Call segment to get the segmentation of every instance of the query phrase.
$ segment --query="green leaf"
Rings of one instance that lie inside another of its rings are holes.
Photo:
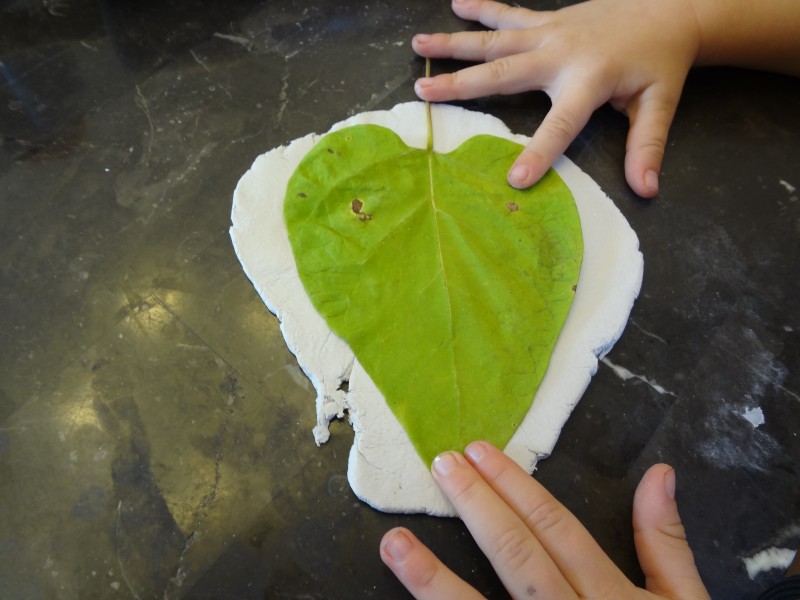
[[[521,191],[508,187],[504,177],[522,146],[490,135],[475,136],[447,155],[409,147],[392,131],[375,125],[358,125],[325,135],[303,160],[288,183],[283,213],[300,277],[311,301],[333,331],[345,340],[385,398],[427,465],[443,450],[462,449],[474,439],[485,439],[503,448],[525,416],[547,368],[551,352],[568,313],[578,279],[583,250],[579,216],[569,189],[552,169],[533,189]]]

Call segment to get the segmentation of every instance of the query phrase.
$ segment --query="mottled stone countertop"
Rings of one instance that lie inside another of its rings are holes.
[[[412,81],[423,72],[409,45],[414,32],[464,29],[446,3],[428,0],[339,2],[14,0],[0,4],[0,481],[0,596],[6,599],[183,598],[403,598],[405,593],[379,559],[376,547],[384,531],[399,523],[411,527],[453,567],[491,598],[506,594],[459,520],[382,514],[357,501],[346,483],[346,461],[353,434],[346,422],[332,424],[332,441],[320,448],[313,444],[314,392],[281,338],[278,321],[265,308],[237,262],[228,233],[233,188],[258,154],[359,112],[414,99]],[[663,460],[677,468],[679,504],[698,564],[715,600],[744,600],[781,576],[779,569],[747,573],[748,559],[767,549],[796,549],[800,539],[800,80],[723,68],[692,73],[673,125],[657,200],[641,201],[626,186],[622,169],[627,122],[608,106],[599,110],[566,154],[601,185],[637,231],[645,259],[644,285],[624,335],[604,362],[537,477],[578,515],[623,570],[639,582],[630,523],[632,492],[645,468]],[[532,93],[463,103],[466,107],[494,114],[519,133],[533,132],[550,105],[544,94]]]

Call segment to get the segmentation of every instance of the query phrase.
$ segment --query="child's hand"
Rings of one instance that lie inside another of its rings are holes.
[[[633,512],[634,537],[641,566],[647,580],[647,591],[634,586],[612,562],[578,520],[533,478],[500,451],[486,443],[476,442],[467,447],[465,454],[445,453],[434,462],[434,478],[455,507],[511,596],[517,598],[656,600],[660,598],[707,600],[708,596],[696,569],[674,499],[675,472],[667,465],[656,465],[645,474],[635,494]],[[384,536],[380,551],[382,559],[415,598],[422,600],[446,599],[463,600],[481,598],[480,594],[448,568],[407,529],[393,529]]]
[[[415,88],[420,98],[431,101],[466,99],[493,94],[511,94],[531,90],[543,90],[550,96],[553,106],[509,172],[508,179],[512,186],[525,189],[540,179],[558,156],[562,154],[586,124],[594,110],[609,101],[617,109],[626,113],[630,120],[625,167],[627,181],[638,195],[651,198],[658,192],[658,179],[669,128],[688,72],[699,52],[700,29],[690,0],[593,0],[551,12],[532,11],[487,0],[453,0],[453,10],[462,18],[481,22],[495,31],[415,36],[412,48],[421,56],[486,62],[454,73],[417,81]]]

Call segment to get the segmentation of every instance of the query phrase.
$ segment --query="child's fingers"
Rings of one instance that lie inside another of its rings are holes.
[[[492,30],[476,32],[466,32],[427,34],[416,35],[412,40],[412,47],[417,54],[431,58],[449,58],[459,60],[482,62],[491,61],[497,58],[535,49],[539,42],[536,28],[531,30],[508,30],[504,31]]]
[[[663,160],[668,133],[677,105],[680,91],[676,94],[667,93],[665,89],[656,86],[645,89],[637,98],[628,103],[626,111],[629,115],[630,125],[627,141],[625,164],[626,177],[630,186],[639,195],[647,198],[655,196],[658,191],[658,175]]]
[[[534,27],[540,23],[544,13],[522,8],[509,6],[503,3],[487,0],[452,0],[452,9],[460,18],[479,22],[485,26],[494,29],[517,29]]]
[[[618,598],[629,597],[626,592],[632,591],[633,586],[609,558],[577,518],[546,489],[502,452],[485,442],[474,442],[467,447],[465,454],[481,476],[513,511],[522,518],[528,529],[534,535],[556,567],[580,598]]]
[[[385,534],[380,544],[380,555],[383,561],[412,595],[418,600],[476,600],[482,598],[480,594],[449,569],[423,544],[406,528],[395,528]]]
[[[535,594],[539,597],[577,600],[577,596],[540,543],[527,527],[520,515],[516,514],[467,461],[463,456],[454,452],[447,452],[437,457],[433,465],[434,478],[450,500],[465,523],[479,546],[491,563],[512,598],[530,597]],[[518,494],[526,493],[527,489],[521,489]]]
[[[576,89],[560,94],[527,145],[509,170],[508,181],[513,187],[524,189],[536,183],[546,172],[557,158],[563,153],[584,127],[593,113],[605,100],[588,90]]]
[[[414,90],[421,99],[431,101],[442,101],[470,99],[495,94],[512,94],[528,91],[545,89],[546,85],[552,77],[553,65],[543,56],[538,56],[536,52],[527,52],[476,65],[455,72],[417,80]]]

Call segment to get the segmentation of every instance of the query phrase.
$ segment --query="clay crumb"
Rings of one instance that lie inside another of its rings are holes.
[[[513,202],[508,202],[504,204],[509,211],[510,212],[516,212],[519,210],[519,206],[517,203]]]
[[[367,213],[362,212],[363,203],[359,198],[354,198],[351,203],[351,210],[357,217],[361,221],[366,221],[372,219],[372,215]]]

